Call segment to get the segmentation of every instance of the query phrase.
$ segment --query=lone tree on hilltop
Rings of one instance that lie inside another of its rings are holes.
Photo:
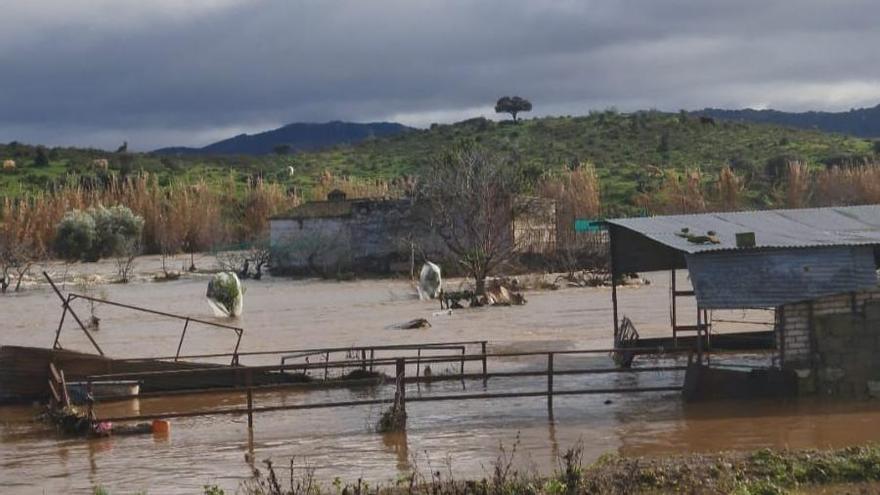
[[[496,102],[495,109],[496,113],[510,113],[515,123],[517,122],[517,114],[520,112],[527,112],[532,110],[532,104],[529,100],[516,96],[503,96]]]

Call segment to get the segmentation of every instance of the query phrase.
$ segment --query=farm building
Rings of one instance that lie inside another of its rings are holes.
[[[325,201],[311,201],[270,219],[270,234],[274,257],[274,269],[290,273],[334,273],[340,271],[350,271],[368,273],[384,273],[409,270],[412,258],[442,260],[447,258],[447,250],[442,240],[430,229],[427,212],[411,198],[391,199],[385,198],[349,199],[339,190],[331,192]],[[527,216],[516,220],[511,227],[511,238],[521,253],[538,253],[555,249],[555,205],[552,201],[532,198],[523,198],[529,203]]]
[[[712,311],[735,309],[770,309],[776,317],[768,344],[774,351],[774,368],[792,378],[798,392],[862,396],[880,392],[880,308],[877,268],[880,257],[880,205],[684,215],[607,220],[614,281],[624,273],[668,270],[671,275],[671,318],[673,343],[687,335],[698,351],[723,347],[712,331]],[[622,341],[625,332],[620,321],[616,283],[612,288],[615,340]],[[696,315],[683,315],[676,309],[680,298],[696,298]],[[688,291],[676,288],[675,270],[686,270],[692,286]],[[692,324],[680,324],[684,317],[697,320]]]

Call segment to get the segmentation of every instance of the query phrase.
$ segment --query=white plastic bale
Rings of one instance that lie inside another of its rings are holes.
[[[231,272],[222,272],[214,275],[209,282],[206,295],[209,306],[217,317],[237,317],[241,315],[243,310],[243,293],[240,281],[235,273]],[[234,297],[232,301],[223,301],[218,297],[221,293],[221,289],[226,289],[233,293]]]
[[[420,299],[434,299],[439,296],[442,285],[441,271],[439,266],[427,260],[421,268],[418,289]]]

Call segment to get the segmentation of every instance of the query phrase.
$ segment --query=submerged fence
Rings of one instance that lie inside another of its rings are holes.
[[[254,392],[302,388],[315,385],[326,386],[327,380],[316,384],[282,383],[253,386],[253,374],[262,372],[285,373],[296,371],[302,373],[317,370],[327,376],[328,370],[355,366],[367,371],[391,366],[395,371],[393,376],[379,375],[358,383],[395,384],[395,395],[404,403],[522,398],[533,397],[546,399],[548,409],[552,414],[554,397],[597,394],[648,393],[682,391],[682,384],[642,387],[594,388],[558,390],[555,386],[554,377],[565,376],[620,373],[628,374],[654,372],[684,371],[687,366],[655,366],[628,368],[578,368],[558,369],[558,356],[594,355],[621,352],[635,352],[641,354],[663,354],[670,351],[654,348],[638,348],[497,353],[490,354],[486,352],[485,342],[477,341],[469,344],[481,344],[481,353],[428,356],[392,357],[367,359],[365,350],[371,347],[360,348],[362,360],[327,361],[315,363],[286,364],[286,358],[280,365],[233,367],[240,377],[230,387],[172,391],[149,392],[127,398],[172,396],[184,394],[236,392],[242,393],[246,402],[246,407],[222,407],[214,409],[111,417],[99,417],[101,421],[130,421],[226,415],[247,416],[249,427],[253,427],[255,415],[268,412],[378,405],[391,403],[382,398],[284,405],[254,405]],[[444,380],[483,380],[486,384],[491,378],[538,377],[546,377],[546,386],[534,390],[433,395],[406,397],[404,388],[407,383],[427,383]],[[182,376],[211,372],[220,369],[228,371],[230,366],[179,370],[95,375],[88,377],[88,381],[134,379],[156,376]],[[543,369],[499,371],[489,372],[488,365],[489,360],[521,358],[526,357],[541,358],[546,364]],[[461,365],[457,373],[426,376],[417,371],[415,376],[407,376],[407,367],[435,364],[452,363]],[[458,349],[463,343],[436,344],[427,345],[373,346],[372,350],[415,348],[441,350],[451,347]],[[343,348],[306,350],[294,353],[296,357],[325,354],[343,350]],[[480,371],[465,370],[465,363],[480,363]],[[353,381],[339,381],[339,385],[353,385]]]

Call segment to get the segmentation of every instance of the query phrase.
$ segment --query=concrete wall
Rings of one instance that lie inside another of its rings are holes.
[[[294,218],[274,218],[270,220],[270,237],[274,252],[273,269],[283,273],[307,273],[315,271],[315,262],[319,261],[326,272],[386,273],[403,269],[408,270],[412,244],[414,244],[416,263],[420,262],[424,257],[435,262],[443,262],[449,258],[449,252],[441,238],[432,232],[424,220],[429,215],[409,199],[389,200],[348,200],[348,214],[338,216]],[[519,252],[544,254],[555,251],[555,203],[548,200],[529,200],[534,213],[518,220],[511,229],[518,242]],[[456,268],[456,263],[449,263],[448,267]]]
[[[799,375],[799,392],[859,397],[877,394],[880,390],[880,289],[875,289],[824,297],[808,302],[787,304],[779,308],[779,326],[777,335],[783,368],[793,370]]]
[[[279,272],[302,273],[314,271],[315,260],[319,260],[326,276],[335,272],[387,273],[405,265],[409,269],[410,242],[415,242],[417,262],[423,253],[430,259],[440,259],[447,253],[441,241],[427,231],[423,223],[419,221],[410,200],[353,200],[349,215],[325,218],[277,218],[270,221],[271,240],[276,256],[274,263]],[[310,266],[309,257],[313,260]]]

